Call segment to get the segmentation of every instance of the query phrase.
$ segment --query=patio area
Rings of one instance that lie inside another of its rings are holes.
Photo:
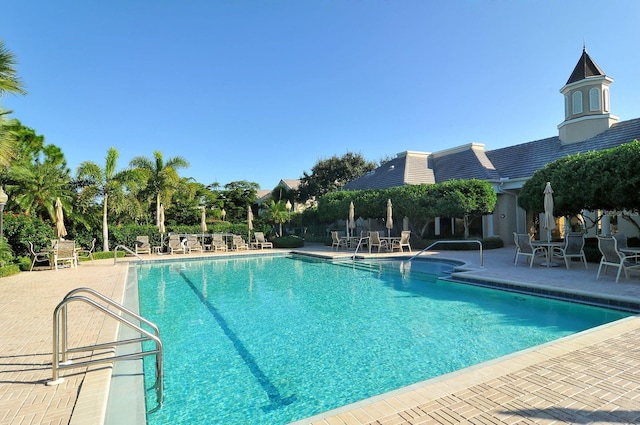
[[[640,318],[632,317],[618,322],[405,388],[299,422],[299,424],[380,424],[475,423],[639,423],[640,414]],[[65,381],[59,386],[47,386],[45,382],[51,378],[52,316],[55,307],[67,292],[80,286],[94,289],[117,301],[122,302],[127,275],[127,262],[137,260],[129,257],[114,266],[113,260],[85,261],[76,269],[33,271],[0,279],[0,424],[99,424],[103,423],[111,371],[110,367],[98,366],[88,374],[84,368],[65,372]],[[466,270],[459,273],[460,277],[529,286],[537,290],[553,289],[580,294],[589,294],[619,302],[640,303],[640,280],[636,277],[616,283],[613,273],[596,280],[597,264],[589,264],[589,270],[576,263],[569,271],[564,267],[547,268],[534,265],[532,270],[523,263],[513,266],[513,246],[501,249],[485,251],[482,268],[478,251],[434,251],[423,255],[460,259],[467,262]],[[71,345],[85,345],[114,339],[117,330],[115,323],[92,310],[79,306],[70,311],[71,326],[69,338]],[[310,245],[301,250],[319,255],[350,256],[350,251],[334,251],[322,245]],[[164,259],[168,256],[144,255],[145,259]],[[272,254],[275,250],[251,251]],[[187,255],[193,257],[204,256],[200,253]],[[186,257],[179,253],[170,257]]]

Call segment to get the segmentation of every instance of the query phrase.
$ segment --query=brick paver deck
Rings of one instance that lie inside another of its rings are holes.
[[[367,400],[300,422],[306,424],[374,424],[385,425],[442,423],[500,424],[561,423],[640,423],[640,318],[634,317],[551,343]],[[65,382],[57,386],[45,385],[51,376],[52,316],[55,307],[67,292],[81,286],[89,287],[121,302],[127,271],[126,263],[113,266],[113,259],[82,263],[77,269],[29,272],[0,279],[0,425],[35,424],[100,424],[103,420],[110,374],[109,368],[100,367],[89,373],[79,369],[64,372]],[[485,251],[484,267],[480,268],[476,252],[443,253],[434,255],[467,259],[472,270],[465,273],[481,278],[524,283],[635,301],[640,300],[640,282],[636,279],[615,284],[611,275],[595,281],[596,266],[589,264],[590,270],[579,269],[513,267],[513,249]],[[75,346],[107,341],[115,337],[116,325],[85,306],[74,306],[69,313],[71,321],[70,345]]]

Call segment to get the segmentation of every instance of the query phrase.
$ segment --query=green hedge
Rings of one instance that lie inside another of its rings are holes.
[[[3,267],[0,267],[0,278],[3,277],[13,275],[20,273],[20,267],[16,264],[10,264],[12,265],[7,265]]]
[[[286,236],[272,239],[275,248],[299,248],[304,246],[304,239],[298,236],[293,235],[289,236]]]

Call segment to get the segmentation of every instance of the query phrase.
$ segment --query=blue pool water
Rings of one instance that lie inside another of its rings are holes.
[[[422,261],[407,272],[400,262],[377,263],[369,266],[340,265],[313,259],[271,256],[236,259],[225,258],[143,265],[138,270],[140,308],[141,314],[159,325],[165,349],[165,405],[156,411],[152,358],[145,360],[148,418],[149,424],[284,424],[395,389],[533,346],[628,316],[621,312],[471,286],[438,279],[437,275],[451,269],[451,264]]]

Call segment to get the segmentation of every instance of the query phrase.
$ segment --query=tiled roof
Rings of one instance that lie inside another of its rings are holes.
[[[301,180],[299,179],[281,179],[281,183],[285,184],[288,188],[292,190],[296,190],[299,188]]]
[[[542,168],[548,163],[569,155],[612,148],[640,138],[640,118],[614,123],[608,130],[582,142],[568,143],[562,143],[557,136],[494,150],[487,152],[487,156],[499,172],[500,177],[519,178],[531,177],[537,170]]]
[[[344,187],[345,190],[377,189],[402,186],[408,184],[413,184],[434,183],[433,170],[429,169],[427,165],[428,154],[421,152],[408,152],[397,155],[397,157],[383,164],[379,167],[363,176],[348,183]]]
[[[438,183],[454,179],[469,179],[474,178],[482,180],[496,181],[502,178],[528,178],[548,163],[568,155],[611,148],[640,138],[640,118],[614,123],[609,129],[585,141],[572,143],[564,143],[556,136],[493,150],[485,151],[483,145],[472,144],[431,154],[409,151],[382,165],[373,171],[345,185],[345,190],[377,189],[395,187],[411,184],[427,184]]]
[[[477,179],[486,180],[499,179],[500,177],[496,169],[487,156],[483,148],[478,145],[472,145],[467,149],[447,155],[441,155],[435,154],[432,163],[437,183],[455,179]]]

